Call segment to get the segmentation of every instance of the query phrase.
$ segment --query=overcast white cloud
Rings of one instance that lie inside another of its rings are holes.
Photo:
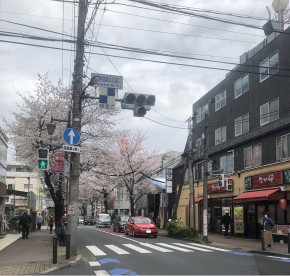
[[[195,17],[180,15],[163,11],[126,0],[116,0],[114,4],[108,4],[114,1],[107,0],[107,5],[101,5],[86,37],[88,41],[107,43],[158,51],[166,51],[178,55],[228,62],[239,63],[239,58],[242,53],[251,49],[264,38],[264,31]],[[126,91],[155,94],[157,99],[155,107],[146,115],[150,120],[143,118],[134,118],[131,110],[122,110],[119,119],[119,127],[144,130],[148,137],[146,144],[148,148],[157,150],[161,153],[171,150],[183,151],[187,135],[187,120],[191,115],[192,104],[224,78],[226,71],[165,64],[118,58],[96,55],[105,53],[99,48],[87,48],[92,54],[86,55],[88,67],[86,73],[88,77],[94,72],[116,75],[121,74],[124,78],[124,89],[118,93],[121,98]],[[40,41],[3,36],[3,32],[10,32],[42,36],[53,38],[62,38],[61,35],[43,31],[47,30],[74,36],[77,12],[77,5],[49,0],[0,0],[0,61],[0,114],[9,118],[11,111],[17,110],[17,102],[21,99],[16,95],[16,91],[25,92],[32,91],[38,74],[49,72],[49,77],[56,82],[59,78],[63,78],[64,85],[70,85],[74,58],[71,52],[3,42],[3,40],[69,49],[73,49],[73,45],[68,43]],[[182,6],[187,10],[191,8],[246,15],[251,18],[242,18],[206,12],[200,13],[206,15],[261,26],[265,24],[268,18],[267,5],[271,8],[272,0],[244,0],[172,1],[158,0],[159,3]],[[164,57],[104,49],[106,54],[168,62],[231,69],[234,65],[186,59]],[[23,25],[33,26],[40,29],[27,28]],[[89,9],[88,21],[93,9]],[[263,20],[255,20],[251,17],[263,18]]]

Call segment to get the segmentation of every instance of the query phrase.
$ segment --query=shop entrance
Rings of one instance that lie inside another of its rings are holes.
[[[256,221],[257,221],[256,217],[257,217],[255,204],[248,204],[250,205],[245,205],[245,236],[251,238],[257,238],[257,226]]]

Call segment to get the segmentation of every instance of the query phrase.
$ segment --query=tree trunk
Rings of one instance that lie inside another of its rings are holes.
[[[134,200],[131,194],[130,195],[130,204],[131,216],[135,216],[135,213]]]

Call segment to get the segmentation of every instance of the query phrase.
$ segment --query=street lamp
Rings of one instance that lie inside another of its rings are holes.
[[[28,192],[27,197],[28,195],[27,200],[27,209],[30,209],[30,177],[27,177],[28,181]]]

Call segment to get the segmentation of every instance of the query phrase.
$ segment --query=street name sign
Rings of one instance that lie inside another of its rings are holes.
[[[62,148],[64,151],[69,152],[80,153],[80,147],[78,146],[67,145],[63,145]]]
[[[80,141],[80,134],[76,129],[72,128],[68,128],[64,131],[63,136],[63,138],[65,142],[69,145],[75,145],[79,143]]]
[[[93,86],[98,87],[105,87],[110,88],[123,89],[123,78],[122,76],[110,75],[96,73],[92,73],[91,75],[91,79],[93,83]]]

